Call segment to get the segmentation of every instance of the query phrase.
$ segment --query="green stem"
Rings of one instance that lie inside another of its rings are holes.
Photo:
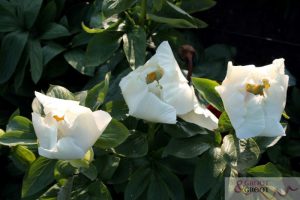
[[[156,124],[154,123],[149,123],[148,126],[148,144],[150,149],[153,147],[155,134],[157,130],[158,129],[155,129]]]
[[[124,11],[125,15],[129,21],[130,21],[131,25],[135,26],[136,25],[134,20],[133,19],[128,13],[128,12],[125,11],[125,13]]]
[[[146,17],[147,9],[147,0],[141,0],[141,14],[139,20],[139,24],[142,26],[144,26]]]

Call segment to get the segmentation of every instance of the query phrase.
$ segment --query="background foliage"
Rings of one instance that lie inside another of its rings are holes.
[[[1,173],[8,177],[1,179],[0,199],[142,199],[223,199],[223,177],[232,176],[299,176],[299,133],[300,91],[296,86],[290,87],[286,111],[290,118],[284,121],[288,122],[287,135],[274,145],[278,138],[256,138],[245,140],[238,140],[232,135],[233,129],[225,112],[220,117],[219,132],[202,135],[206,130],[180,120],[176,125],[151,124],[127,116],[128,109],[123,99],[118,85],[121,78],[137,66],[143,64],[155,51],[155,47],[163,41],[168,40],[182,69],[187,70],[186,62],[177,51],[183,44],[191,44],[195,49],[193,77],[192,82],[204,101],[223,111],[221,100],[212,88],[219,83],[208,79],[221,81],[225,75],[227,62],[234,59],[237,52],[235,47],[224,44],[208,43],[207,38],[214,42],[214,35],[210,36],[212,29],[204,29],[208,24],[198,18],[215,19],[213,11],[216,2],[212,0],[146,0],[105,0],[85,1],[51,0],[0,0],[0,38],[1,42],[0,59],[0,151]],[[114,119],[84,160],[71,161],[51,160],[38,156],[36,140],[30,117],[33,108],[38,113],[42,107],[35,101],[31,106],[34,90],[41,91],[58,98],[77,100],[93,110],[102,109],[110,113]]]

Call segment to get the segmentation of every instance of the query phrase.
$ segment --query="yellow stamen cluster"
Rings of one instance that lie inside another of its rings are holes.
[[[64,120],[64,116],[60,117],[56,115],[54,115],[53,118],[58,122]]]
[[[266,89],[270,88],[270,84],[268,80],[267,79],[263,79],[262,82],[264,84],[251,84],[247,83],[246,86],[246,91],[255,95],[262,95],[263,97],[264,93],[264,89]]]
[[[162,77],[164,72],[163,71],[162,69],[157,69],[159,70],[156,70],[147,74],[146,79],[146,83],[149,84],[155,81],[159,81]]]

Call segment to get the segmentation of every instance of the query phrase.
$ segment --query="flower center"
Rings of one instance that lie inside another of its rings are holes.
[[[262,95],[263,97],[264,93],[264,89],[266,89],[270,88],[270,85],[269,80],[265,79],[263,79],[262,82],[262,84],[251,84],[247,83],[246,86],[246,91],[255,95]]]
[[[54,115],[53,118],[58,122],[64,120],[64,116],[60,117],[56,115]]]
[[[162,78],[163,74],[164,73],[162,69],[158,69],[154,71],[147,74],[146,79],[146,83],[149,84],[155,81],[157,81],[157,82]]]

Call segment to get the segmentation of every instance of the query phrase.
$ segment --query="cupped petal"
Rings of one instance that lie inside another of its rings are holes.
[[[73,142],[77,145],[75,146],[79,147],[84,153],[93,146],[96,141],[100,136],[102,132],[100,132],[94,119],[94,116],[92,112],[88,113],[83,113],[79,115],[78,116],[75,120],[72,126],[67,130],[66,135],[71,138],[73,138]]]
[[[245,98],[245,93],[238,91],[235,90],[229,86],[225,86],[221,85],[222,86],[217,86],[215,89],[220,95],[222,99],[224,106],[225,110],[227,113],[233,126],[235,129],[242,125],[244,121],[244,116],[246,115]]]
[[[120,83],[121,90],[124,98],[129,108],[129,115],[142,119],[153,122],[169,123],[172,124],[176,123],[176,112],[175,108],[159,99],[156,95],[150,92],[148,88],[146,83],[142,80],[140,78],[137,74],[132,73],[122,79]]]
[[[44,148],[45,149],[51,149],[55,147],[57,142],[57,128],[56,121],[50,118],[48,119],[46,119],[42,117],[38,114],[36,113],[32,113],[32,121],[33,125],[40,147]]]
[[[71,110],[75,107],[76,108],[79,104],[79,102],[77,101],[68,100],[60,99],[52,97],[47,96],[38,92],[35,92],[35,95],[40,103],[43,105],[45,114],[47,115],[47,114],[51,113],[60,117],[62,117],[67,109]]]
[[[265,128],[259,136],[273,137],[280,136],[285,136],[285,131],[283,127],[280,123],[279,121],[275,120],[272,118],[266,118],[266,121]]]
[[[141,101],[137,104],[138,109],[137,109],[132,113],[130,115],[152,122],[164,123],[171,124],[175,124],[176,122],[176,109],[160,100],[158,97],[151,93],[146,93]]]
[[[179,83],[181,82],[174,83],[169,83],[165,84],[161,87],[163,87],[161,94],[161,99],[168,104],[174,107],[176,110],[177,115],[182,115],[187,113],[193,110],[194,109],[194,105],[195,95],[193,87],[190,86],[186,83]]]
[[[73,138],[69,137],[64,137],[59,140],[56,147],[49,150],[50,149],[45,149],[41,147],[38,148],[39,154],[42,156],[52,159],[71,160],[78,159],[82,159],[84,156],[86,152],[81,148],[77,145]]]
[[[193,123],[197,125],[205,128],[209,130],[214,130],[218,128],[218,121],[217,117],[206,108],[203,106],[198,104],[195,109],[183,115],[179,115],[179,117],[188,122]]]
[[[97,110],[99,111],[96,111],[92,113],[96,124],[100,133],[102,134],[102,133],[106,128],[112,119],[112,118],[109,113],[106,112],[101,110]]]
[[[266,124],[263,107],[262,102],[262,100],[260,96],[256,96],[251,94],[248,94],[251,96],[247,102],[245,104],[245,108],[246,110],[243,117],[243,122],[238,126],[234,125],[235,124],[235,120],[231,120],[236,118],[236,116],[228,113],[228,115],[234,127],[236,132],[237,137],[241,139],[246,139],[252,137],[259,136],[265,128],[265,124]]]
[[[233,62],[228,62],[227,71],[226,76],[222,83],[222,86],[230,86],[234,88],[234,87],[238,86],[245,81],[246,77],[249,77],[250,73],[251,75],[255,69],[255,66],[253,65],[239,66],[235,66],[231,63]]]

